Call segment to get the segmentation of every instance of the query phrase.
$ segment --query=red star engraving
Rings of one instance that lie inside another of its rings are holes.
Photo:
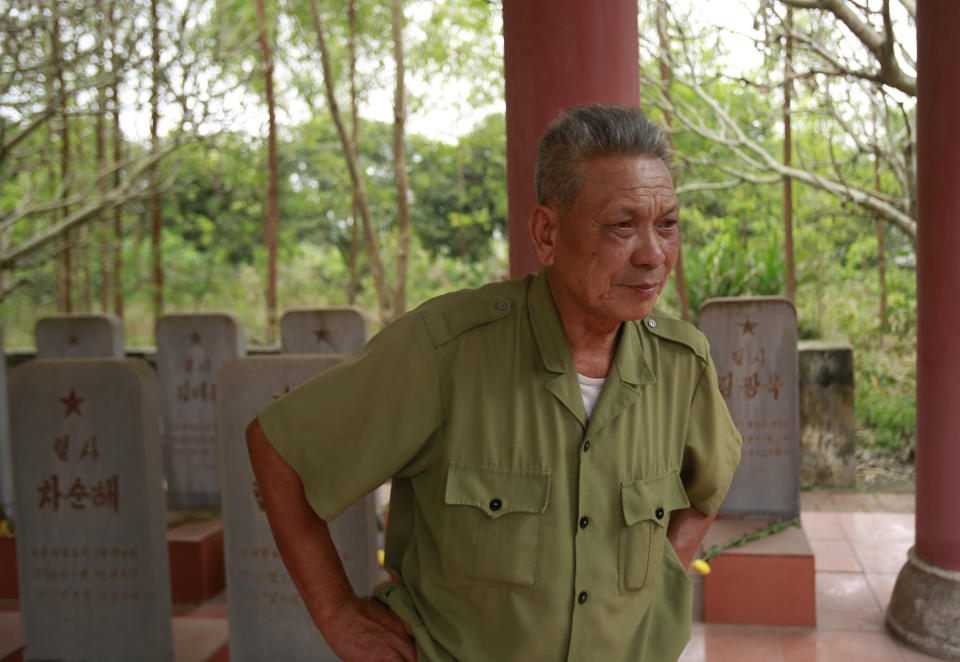
[[[195,329],[189,336],[191,343],[195,345],[199,345],[202,339],[202,335],[198,333]]]
[[[314,333],[318,342],[327,340],[329,335],[329,331],[325,329],[321,328],[314,331]]]
[[[73,413],[75,413],[82,418],[82,412],[80,409],[80,405],[86,400],[77,396],[72,388],[67,398],[60,398],[60,401],[67,407],[65,417],[69,417]]]
[[[751,323],[748,316],[746,317],[744,322],[737,325],[741,327],[742,331],[741,335],[745,335],[748,333],[755,335],[754,330],[758,323]]]

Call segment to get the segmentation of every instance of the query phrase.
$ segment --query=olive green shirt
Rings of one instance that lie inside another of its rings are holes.
[[[419,661],[676,660],[690,636],[691,594],[689,579],[665,536],[671,512],[692,505],[705,514],[714,513],[725,495],[739,459],[741,440],[723,402],[705,338],[693,326],[658,312],[621,326],[615,357],[591,420],[586,419],[575,367],[543,272],[532,276],[441,296],[402,317],[374,337],[362,353],[280,398],[261,413],[260,423],[271,443],[302,478],[308,500],[320,517],[330,520],[386,480],[393,478],[385,566],[399,582],[380,585],[375,593],[414,628]]]

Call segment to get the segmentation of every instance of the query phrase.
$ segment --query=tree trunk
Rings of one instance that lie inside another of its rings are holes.
[[[155,161],[148,170],[151,189],[150,208],[150,228],[152,252],[154,297],[153,302],[154,322],[158,321],[163,311],[163,289],[164,275],[162,261],[162,214],[160,194],[158,188],[157,165]],[[158,0],[151,0],[152,85],[151,94],[151,151],[155,155],[159,148],[158,126],[159,122],[159,104],[161,75],[160,66],[160,37],[158,7]]]
[[[60,183],[61,199],[65,201],[69,198],[70,156],[69,124],[67,112],[67,103],[60,35],[60,4],[54,1],[51,28],[51,56],[56,82],[56,101],[59,108],[59,134],[61,146],[60,158]],[[72,281],[73,270],[72,257],[72,235],[66,230],[63,234],[63,246],[60,258],[60,297],[59,310],[68,313],[73,312]],[[60,213],[60,219],[69,217],[69,209],[65,204]]]
[[[277,314],[277,298],[276,293],[277,273],[278,195],[278,172],[273,77],[273,61],[267,37],[264,5],[263,0],[255,0],[256,6],[259,40],[265,63],[265,72],[266,98],[268,110],[268,207],[265,225],[264,241],[268,252],[266,300],[267,318],[266,343],[271,346],[276,340]]]
[[[350,82],[351,102],[351,144],[354,155],[358,153],[359,129],[358,98],[356,84],[356,67],[357,63],[356,48],[356,0],[349,0],[349,7],[348,11],[349,21]],[[358,268],[357,264],[359,249],[359,227],[358,216],[359,206],[355,191],[351,198],[350,241],[348,252],[348,268],[349,272],[348,301],[351,306],[355,304],[359,288]]]
[[[118,81],[119,61],[119,50],[116,44],[115,1],[111,0],[108,13],[111,48],[111,71],[113,75],[111,83],[111,98],[113,127],[112,136],[113,158],[115,164],[119,164],[122,156],[122,130],[120,124],[119,79]],[[124,303],[122,287],[122,267],[123,263],[122,248],[122,208],[118,206],[113,209],[113,241],[112,252],[113,256],[112,275],[113,311],[119,318],[123,319],[124,313]],[[119,169],[114,169],[113,184],[115,189],[119,187],[121,178]]]
[[[372,275],[379,302],[381,323],[387,324],[394,318],[392,308],[393,301],[387,284],[376,235],[371,216],[365,186],[358,167],[357,156],[350,143],[334,92],[331,67],[324,31],[317,0],[310,0],[312,16],[320,50],[326,96],[330,111],[338,131],[346,160],[351,180],[363,225],[364,233],[370,257]]]
[[[783,178],[784,231],[785,279],[786,296],[792,303],[796,304],[796,293],[792,222],[792,179],[786,174]],[[784,80],[784,165],[791,168],[791,146],[792,142],[791,123],[792,65],[792,38],[789,33],[786,38]],[[786,16],[787,29],[792,31],[792,8],[788,8]]]
[[[656,13],[657,29],[661,54],[659,68],[665,96],[669,104],[673,105],[670,90],[671,71],[667,64],[668,44],[666,32],[666,18],[667,4],[666,0],[659,0]],[[680,304],[682,319],[689,322],[691,318],[682,257],[682,235],[674,270],[674,281]],[[672,153],[673,147],[671,128],[671,115],[669,110],[664,110],[664,120],[667,130],[667,137]],[[677,185],[678,175],[674,170],[674,186]]]
[[[394,114],[393,149],[395,182],[397,193],[397,217],[398,237],[393,312],[394,317],[401,315],[406,309],[406,281],[410,242],[409,219],[408,180],[406,168],[405,139],[406,104],[404,51],[402,34],[404,22],[402,0],[391,0],[392,28],[396,69],[396,80],[394,104]]]
[[[108,216],[104,213],[96,225],[96,241],[99,251],[100,285],[100,308],[105,313],[110,311],[110,289],[111,280],[110,271],[110,255],[109,244],[110,224]],[[107,96],[105,86],[99,86],[97,93],[97,112],[95,120],[95,134],[98,186],[101,196],[107,191],[107,182],[104,175],[106,164],[106,141],[105,137],[107,108]],[[102,0],[96,0],[97,18],[97,41],[95,53],[99,74],[104,80],[108,74],[105,49],[106,31]]]
[[[879,288],[879,313],[880,327],[881,331],[886,331],[888,327],[887,312],[886,260],[885,255],[885,232],[883,219],[878,215],[875,221],[875,230],[878,244],[877,261]],[[879,154],[874,159],[875,181],[875,188],[881,192],[879,162]]]

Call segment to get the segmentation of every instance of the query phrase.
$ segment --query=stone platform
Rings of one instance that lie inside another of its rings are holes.
[[[713,558],[710,573],[703,578],[704,622],[749,625],[816,626],[816,593],[814,553],[803,530],[796,526],[775,534],[725,551]],[[711,528],[703,544],[705,550],[734,539],[769,524],[771,519],[751,518],[719,518]]]
[[[225,589],[224,551],[223,546],[223,529],[221,519],[213,520],[184,523],[168,530],[168,548],[170,567],[172,598],[173,603],[197,603],[210,599]]]
[[[184,518],[182,513],[168,513],[168,520],[174,524],[167,532],[172,600],[174,604],[195,604],[208,600],[225,590],[225,579],[222,521],[218,519],[199,521],[187,521],[176,525],[177,518]],[[19,596],[15,539],[0,539],[0,600],[17,600]]]

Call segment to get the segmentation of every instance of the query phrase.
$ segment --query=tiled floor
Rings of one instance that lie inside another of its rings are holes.
[[[913,495],[804,492],[801,500],[803,528],[813,549],[816,567],[817,628],[741,626],[694,623],[691,640],[681,658],[681,662],[732,662],[736,661],[779,662],[912,662],[937,659],[914,650],[890,636],[885,630],[884,615],[898,573],[906,561],[906,554],[914,539]]]
[[[691,641],[680,659],[684,662],[915,662],[937,659],[917,652],[891,637],[884,628],[884,613],[896,578],[914,538],[913,495],[902,494],[862,494],[813,491],[801,493],[802,524],[816,556],[817,628],[716,625],[694,622]],[[205,604],[191,609],[175,609],[172,618],[177,662],[207,662],[227,639],[226,602],[223,594]],[[19,614],[15,603],[0,606],[0,662],[19,647]]]

